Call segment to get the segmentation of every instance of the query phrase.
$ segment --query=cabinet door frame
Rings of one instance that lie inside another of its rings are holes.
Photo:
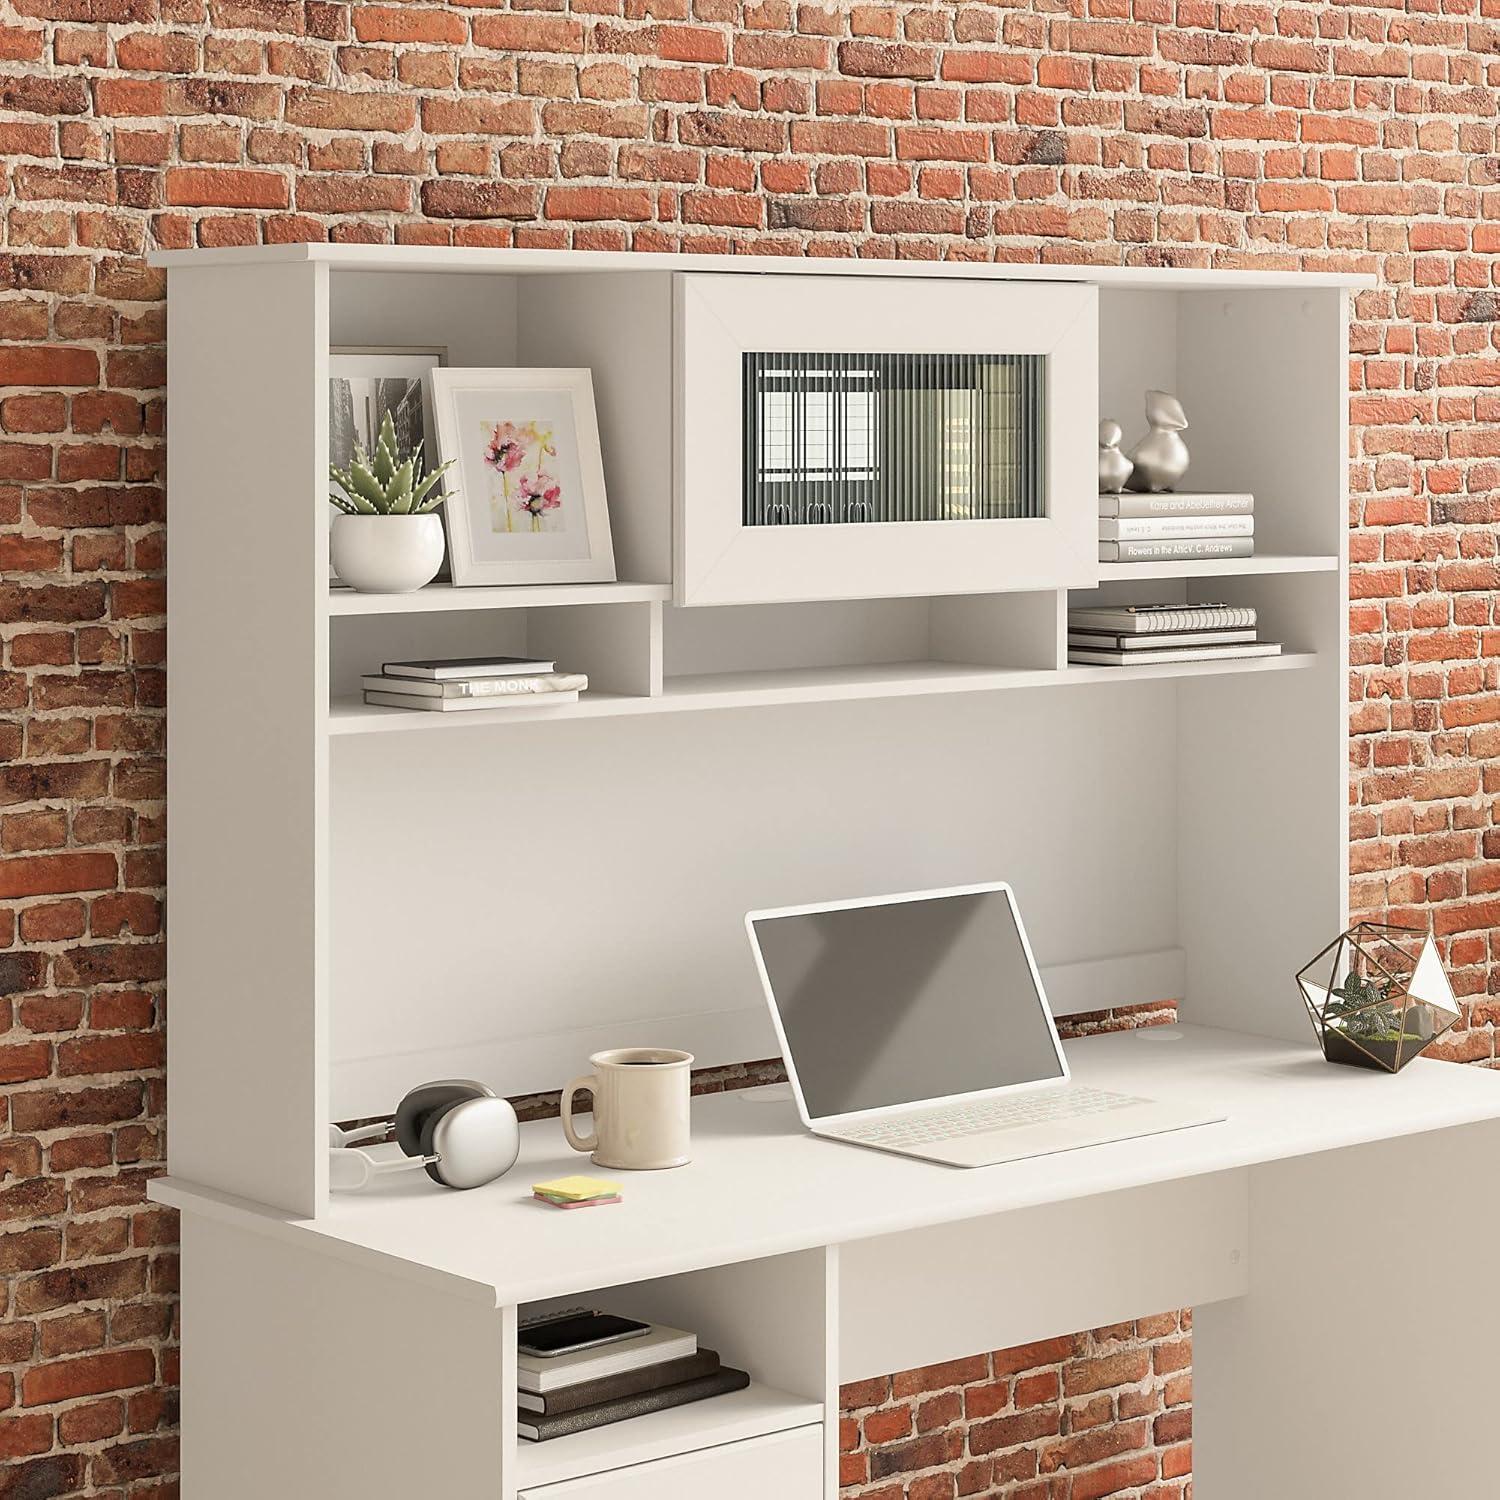
[[[1097,583],[1097,484],[1098,294],[1092,285],[982,283],[973,281],[681,273],[674,280],[674,586],[678,604],[736,604],[1092,587]],[[800,352],[1006,353],[1046,355],[1046,515],[1034,519],[871,523],[856,525],[746,527],[742,522],[743,354],[769,348]]]

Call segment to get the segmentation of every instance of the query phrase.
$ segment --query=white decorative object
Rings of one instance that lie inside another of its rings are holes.
[[[1118,494],[1132,473],[1133,467],[1131,460],[1124,455],[1119,446],[1123,436],[1123,430],[1118,422],[1110,418],[1100,422],[1098,448],[1098,481],[1100,494]]]
[[[548,368],[434,369],[432,378],[440,450],[444,460],[456,462],[458,498],[445,505],[454,584],[467,585],[614,581],[615,571],[591,374],[588,369]]]
[[[332,520],[330,536],[331,561],[340,579],[356,591],[404,593],[420,589],[437,575],[444,556],[443,524],[437,512],[417,515],[336,515]]]
[[[1164,391],[1150,390],[1146,396],[1146,414],[1150,429],[1128,456],[1134,468],[1127,482],[1131,491],[1170,492],[1186,475],[1190,458],[1188,446],[1180,434],[1189,426],[1184,411],[1176,397]]]

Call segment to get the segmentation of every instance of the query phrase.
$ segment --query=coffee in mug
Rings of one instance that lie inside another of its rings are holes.
[[[690,1071],[694,1059],[689,1053],[673,1049],[627,1048],[594,1053],[589,1060],[595,1072],[572,1080],[563,1091],[560,1109],[564,1134],[573,1149],[591,1153],[594,1164],[607,1168],[652,1170],[680,1166],[690,1161]],[[575,1095],[587,1089],[593,1096],[593,1132],[586,1136],[576,1129],[571,1111]]]

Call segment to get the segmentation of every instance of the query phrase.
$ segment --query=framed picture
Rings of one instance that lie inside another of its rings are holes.
[[[425,465],[430,468],[437,460],[431,398],[426,376],[445,362],[446,349],[434,348],[335,348],[329,353],[329,460],[338,468],[347,468],[357,446],[373,453],[383,416],[390,411],[398,439],[406,449],[423,442]]]
[[[438,461],[429,374],[446,362],[447,352],[444,347],[333,347],[329,360],[329,463],[346,470],[357,446],[372,454],[385,412],[390,412],[399,442],[407,449],[423,443],[424,468],[431,469]],[[330,505],[331,517],[340,513]],[[338,577],[330,566],[331,580]]]
[[[440,457],[457,461],[448,476],[450,498],[444,507],[454,585],[614,581],[615,571],[600,447],[590,370],[565,368],[439,369],[431,374]]]

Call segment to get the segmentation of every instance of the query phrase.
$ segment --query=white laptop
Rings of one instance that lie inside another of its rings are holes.
[[[1222,1113],[1094,1089],[1073,1083],[1010,886],[998,883],[877,898],[752,912],[745,921],[801,1118],[817,1135],[949,1165],[969,1167],[1001,1163],[1222,1121]]]

